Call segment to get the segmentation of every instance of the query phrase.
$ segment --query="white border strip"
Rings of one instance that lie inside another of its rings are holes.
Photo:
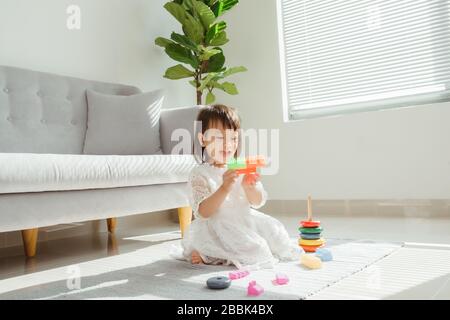
[[[404,244],[404,248],[416,248],[431,249],[450,250],[450,244],[445,244],[427,243],[423,243],[409,242],[405,242]]]

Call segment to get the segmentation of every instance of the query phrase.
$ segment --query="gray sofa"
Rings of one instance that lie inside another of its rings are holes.
[[[26,256],[31,257],[36,254],[38,228],[59,224],[102,219],[107,219],[109,232],[114,232],[117,217],[169,209],[178,208],[181,230],[190,223],[191,213],[187,191],[187,176],[195,163],[191,154],[178,155],[170,154],[177,141],[172,141],[172,132],[176,129],[183,128],[192,133],[194,121],[199,107],[192,107],[162,110],[159,123],[162,154],[148,155],[85,155],[83,151],[87,128],[88,108],[86,94],[87,89],[106,94],[127,96],[142,93],[137,87],[92,81],[0,65],[0,232],[21,230]]]

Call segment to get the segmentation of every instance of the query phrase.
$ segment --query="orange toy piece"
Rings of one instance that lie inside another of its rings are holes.
[[[253,156],[255,157],[239,158],[230,160],[227,164],[228,169],[232,169],[237,171],[236,172],[239,174],[252,174],[256,173],[258,168],[260,167],[264,167],[266,165],[265,158],[262,156]]]
[[[301,225],[302,227],[311,228],[319,227],[320,225],[320,221],[301,221]]]
[[[311,253],[316,252],[317,249],[323,247],[323,245],[315,246],[311,246],[301,245],[301,246],[305,252]]]

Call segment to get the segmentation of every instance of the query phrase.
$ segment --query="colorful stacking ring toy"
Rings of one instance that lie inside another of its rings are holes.
[[[320,225],[320,221],[312,221],[312,211],[311,198],[309,195],[308,200],[308,220],[301,221],[300,224],[299,231],[300,235],[299,244],[306,252],[315,252],[317,248],[324,246],[325,242],[321,235],[323,229]]]

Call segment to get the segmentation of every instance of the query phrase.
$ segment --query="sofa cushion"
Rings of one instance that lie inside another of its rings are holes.
[[[195,137],[194,132],[195,122],[199,112],[203,106],[195,106],[193,107],[186,107],[167,109],[163,109],[161,113],[160,124],[161,147],[164,154],[179,154],[182,150],[182,154],[192,154],[193,140]]]
[[[133,155],[129,156],[111,155],[68,155],[46,154],[8,153],[0,153],[0,193],[14,193],[52,191],[75,190],[123,187],[187,182],[189,173],[195,165],[195,161],[192,155]]]
[[[84,154],[108,155],[130,155],[153,154],[161,154],[159,126],[159,121],[162,103],[164,98],[162,90],[153,91],[129,96],[111,95],[99,93],[92,90],[87,90],[88,110],[88,115],[87,130],[84,148]]]

